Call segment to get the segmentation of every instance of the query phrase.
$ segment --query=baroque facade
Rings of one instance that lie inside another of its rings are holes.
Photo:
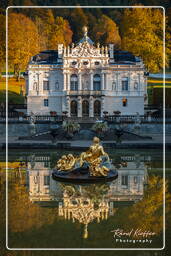
[[[110,44],[106,46],[95,45],[87,35],[87,28],[84,26],[84,37],[75,45],[65,47],[61,44],[58,44],[58,50],[53,50],[45,51],[33,56],[29,64],[26,77],[27,99],[27,114],[47,115],[51,112],[56,112],[59,116],[66,112],[68,116],[87,117],[102,117],[105,111],[112,116],[114,111],[120,111],[122,115],[133,115],[137,113],[144,115],[144,104],[147,99],[147,84],[144,65],[141,59],[128,52],[118,50],[114,50],[114,45]]]

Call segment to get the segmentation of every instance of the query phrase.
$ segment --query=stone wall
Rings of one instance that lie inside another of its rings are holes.
[[[162,137],[163,131],[163,124],[161,123],[142,123],[140,129],[133,129],[134,125],[135,124],[128,124],[127,129],[129,129],[131,131],[141,135],[149,135],[147,136],[159,135],[159,133]],[[30,135],[30,124],[27,122],[20,122],[18,121],[14,122],[14,120],[11,124],[11,121],[8,125],[8,135],[11,136],[26,136]],[[43,123],[37,123],[36,126],[36,131],[38,132],[42,132],[47,131],[50,127],[50,123],[45,122]],[[0,122],[0,136],[5,136],[6,132],[6,126],[5,122]],[[166,123],[165,127],[166,131],[166,135],[169,134],[171,134],[171,123]],[[93,124],[85,125],[90,128],[91,128]],[[110,125],[113,126],[114,128],[114,125]]]

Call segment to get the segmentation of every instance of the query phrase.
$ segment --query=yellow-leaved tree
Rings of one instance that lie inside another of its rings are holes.
[[[5,55],[6,57],[5,51],[6,47],[5,46],[5,36],[6,32],[5,27],[5,15],[1,14],[0,15],[0,76],[2,71],[3,71],[4,68],[5,70]]]
[[[96,41],[101,43],[102,44],[107,44],[111,43],[115,44],[116,49],[117,48],[119,47],[121,43],[121,39],[119,33],[118,28],[115,22],[107,16],[106,15],[102,15],[100,19],[98,19],[98,21],[94,28],[94,32],[95,38]]]
[[[29,59],[39,51],[38,38],[38,33],[36,25],[29,18],[22,14],[12,13],[9,15],[8,22],[8,48],[9,66],[14,69],[14,73],[18,80],[20,71],[25,69],[29,61]]]
[[[164,23],[163,14],[163,10],[161,9],[143,8],[143,5],[142,8],[125,9],[124,14],[122,18],[121,24],[122,42],[122,47],[123,49],[131,52],[137,56],[140,56],[143,60],[147,68],[151,72],[157,72],[161,70],[163,66],[163,61],[164,57],[163,50],[163,27]],[[170,52],[168,47],[166,47],[166,57],[165,59],[166,63],[166,67],[168,64],[168,53]],[[169,36],[167,33],[167,37]]]
[[[72,35],[73,33],[71,29],[68,21],[62,17],[54,17],[52,10],[48,10],[45,19],[43,20],[44,24],[44,35],[46,35],[44,39],[46,41],[46,45],[47,49],[52,50],[57,49],[57,45],[60,44],[64,44],[65,46],[69,45],[72,41]]]

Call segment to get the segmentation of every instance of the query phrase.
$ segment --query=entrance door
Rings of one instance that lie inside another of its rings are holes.
[[[82,103],[82,116],[89,116],[89,102],[86,100],[85,99]]]
[[[101,102],[98,100],[97,99],[94,103],[94,116],[100,116],[101,114]]]
[[[77,103],[74,99],[72,102],[71,100],[71,116],[77,116]]]

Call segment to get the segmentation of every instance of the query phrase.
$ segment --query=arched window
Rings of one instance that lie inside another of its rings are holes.
[[[72,102],[71,100],[71,107],[70,105],[71,109],[71,116],[77,116],[77,101],[73,100]]]
[[[89,102],[86,100],[85,99],[82,103],[82,115],[85,116],[89,116]]]
[[[122,80],[122,90],[124,91],[128,91],[128,77],[123,77]]]
[[[70,82],[70,89],[74,91],[78,90],[78,78],[76,74],[72,74],[74,75],[71,75]]]
[[[94,103],[94,116],[100,116],[101,114],[101,102],[99,100],[95,100]]]
[[[96,74],[95,74],[93,78],[93,89],[97,91],[101,90],[101,80],[100,75]]]

